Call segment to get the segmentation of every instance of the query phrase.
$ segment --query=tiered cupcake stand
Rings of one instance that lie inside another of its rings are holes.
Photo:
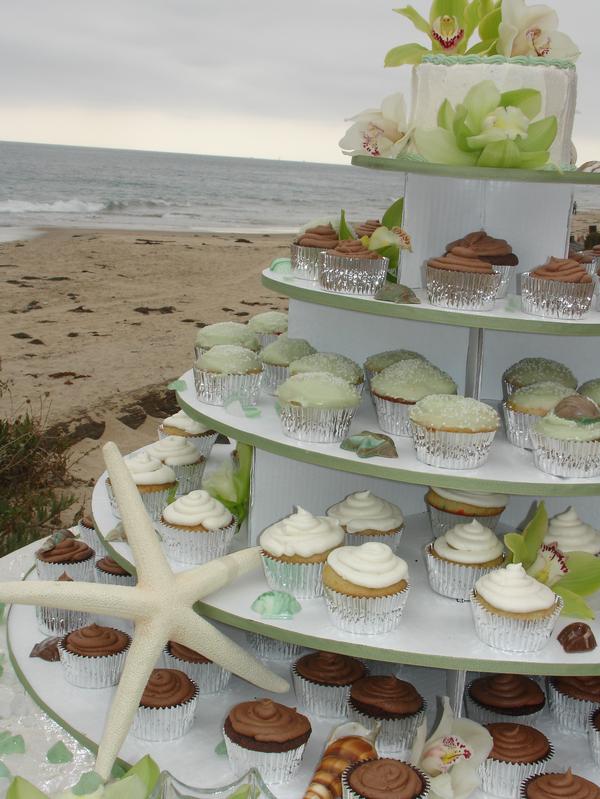
[[[433,722],[436,695],[447,693],[459,714],[467,673],[506,671],[534,675],[600,675],[600,650],[582,654],[565,654],[555,637],[539,654],[521,656],[490,649],[475,636],[469,605],[440,597],[429,588],[421,551],[432,536],[423,501],[427,486],[507,493],[512,497],[502,519],[505,529],[521,524],[536,499],[543,498],[552,514],[573,504],[584,519],[600,527],[600,478],[558,479],[535,469],[531,453],[513,448],[499,432],[486,465],[474,471],[452,471],[426,466],[415,459],[411,439],[395,438],[399,458],[362,460],[334,444],[305,444],[282,435],[273,397],[262,396],[258,415],[249,416],[197,401],[192,370],[181,377],[177,401],[191,416],[238,441],[255,446],[248,542],[255,545],[263,528],[301,506],[317,514],[353,491],[367,489],[400,505],[408,519],[399,551],[409,564],[411,592],[399,629],[386,635],[356,636],[340,631],[330,624],[323,600],[304,601],[301,612],[289,621],[264,620],[251,609],[252,602],[268,588],[260,571],[248,575],[202,602],[198,610],[243,640],[244,631],[302,647],[335,651],[385,663],[414,683],[429,700]],[[486,314],[430,307],[420,286],[424,258],[442,253],[445,243],[478,228],[509,240],[520,257],[522,272],[566,251],[573,190],[566,177],[551,173],[496,172],[459,175],[420,166],[405,176],[405,226],[415,242],[415,252],[403,261],[402,282],[418,289],[421,305],[398,305],[365,298],[328,293],[288,272],[264,271],[263,285],[289,298],[290,336],[307,338],[319,350],[340,352],[360,362],[372,353],[395,348],[415,349],[452,375],[465,393],[497,403],[502,400],[501,373],[512,363],[525,356],[543,356],[566,362],[582,381],[600,375],[600,314],[596,309],[580,321],[560,321],[524,316],[514,293]],[[32,608],[14,606],[8,623],[13,659],[24,683],[40,704],[80,738],[93,745],[100,736],[111,691],[78,690],[49,675],[49,665],[27,657],[38,636]],[[128,736],[121,755],[130,761],[148,751],[185,783],[222,786],[232,776],[226,758],[215,753],[224,714],[235,702],[258,695],[256,689],[235,679],[224,695],[201,699],[195,728],[182,740],[166,744],[149,744]],[[598,782],[584,737],[559,732],[546,714],[540,724],[555,744],[558,768],[570,768]],[[290,784],[273,788],[280,799],[301,797],[334,721],[316,720],[301,772]],[[104,538],[119,523],[110,510],[103,474],[94,489],[92,509],[99,535]],[[367,395],[351,429],[378,431],[377,419]],[[128,545],[105,543],[112,556],[124,564],[133,562]],[[277,672],[289,674],[289,663],[272,663]],[[600,621],[591,625],[600,642]],[[362,165],[383,166],[373,158]],[[294,704],[293,694],[280,700]]]

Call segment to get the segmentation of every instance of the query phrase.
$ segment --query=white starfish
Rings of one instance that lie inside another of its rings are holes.
[[[167,641],[172,640],[201,653],[221,666],[265,690],[282,693],[290,689],[287,682],[267,669],[247,652],[216,629],[193,610],[194,603],[259,565],[259,547],[234,553],[184,572],[174,574],[165,558],[153,527],[134,483],[116,445],[110,441],[103,447],[103,454],[129,543],[133,551],[138,577],[137,586],[128,587],[79,582],[37,581],[0,583],[0,601],[90,612],[135,621],[135,630],[122,675],[113,699],[99,746],[95,769],[105,779],[109,778],[113,764],[128,733],[148,679]]]

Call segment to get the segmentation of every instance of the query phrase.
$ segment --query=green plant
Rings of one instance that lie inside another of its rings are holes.
[[[251,445],[238,443],[230,459],[219,468],[206,476],[203,481],[203,488],[224,505],[237,519],[239,526],[247,518],[249,510],[251,475],[252,471],[253,449]]]

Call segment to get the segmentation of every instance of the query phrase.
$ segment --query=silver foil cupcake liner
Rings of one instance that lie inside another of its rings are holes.
[[[321,256],[324,251],[314,247],[305,247],[293,243],[290,245],[291,267],[292,275],[296,278],[314,281],[318,280],[319,268],[319,264]]]
[[[172,707],[156,708],[138,707],[134,717],[131,731],[133,735],[139,739],[149,741],[168,741],[183,737],[193,725],[198,696],[197,686],[194,696],[186,702]]]
[[[410,589],[410,583],[403,590],[389,596],[379,597],[352,597],[333,590],[325,585],[324,592],[327,608],[333,625],[342,630],[353,634],[374,635],[389,632],[399,626]]]
[[[197,396],[200,401],[212,405],[224,405],[237,399],[242,405],[255,406],[259,402],[262,379],[262,373],[236,374],[220,374],[203,370],[194,365],[194,377]]]
[[[148,514],[153,521],[157,521],[160,517],[164,508],[175,497],[176,487],[175,490],[170,486],[158,491],[144,492],[140,491],[140,496]],[[110,483],[107,478],[106,484],[106,488],[112,512],[117,518],[121,518],[117,502]]]
[[[401,757],[409,754],[417,731],[426,716],[427,704],[424,700],[420,711],[411,715],[399,718],[387,719],[367,715],[356,709],[350,698],[349,703],[349,713],[350,719],[359,723],[369,729],[376,723],[380,724],[380,729],[376,743],[376,748],[379,755],[383,757],[392,756]]]
[[[600,731],[595,728],[591,717],[588,721],[588,738],[593,761],[597,767],[600,767]]]
[[[289,367],[287,366],[275,365],[263,363],[263,387],[268,394],[275,395],[279,385],[289,378]]]
[[[496,299],[503,299],[507,296],[512,275],[516,273],[516,266],[498,265],[492,265],[494,272],[500,276],[500,283],[495,296]]]
[[[267,583],[271,589],[288,592],[298,599],[313,599],[323,596],[322,575],[325,561],[317,563],[288,563],[280,561],[263,552],[261,558]]]
[[[237,530],[237,523],[235,519],[227,527],[212,531],[202,532],[190,530],[184,530],[170,525],[159,519],[156,525],[164,547],[169,557],[180,563],[193,564],[202,564],[226,555]]]
[[[493,648],[509,652],[524,653],[533,653],[541,651],[550,639],[554,628],[563,607],[563,600],[557,596],[556,602],[553,612],[545,618],[533,619],[521,619],[495,614],[483,607],[476,598],[474,591],[471,595],[471,606],[476,633],[482,642]]]
[[[36,606],[35,611],[39,631],[48,636],[62,636],[82,627],[89,625],[93,617],[88,613],[77,611],[51,608],[43,606]]]
[[[206,663],[194,663],[180,659],[170,654],[167,647],[164,653],[165,660],[168,668],[176,669],[186,674],[197,686],[199,695],[203,695],[218,694],[225,690],[231,678],[231,673],[227,671],[217,664],[212,662]]]
[[[510,714],[497,711],[484,707],[471,698],[469,692],[470,684],[465,691],[465,704],[467,717],[472,720],[482,725],[493,723],[501,722],[532,725],[535,721],[543,712],[544,708],[528,714]]]
[[[542,418],[538,415],[514,411],[504,402],[502,405],[502,409],[507,439],[514,446],[524,449],[533,449],[530,436],[531,431],[535,424]]]
[[[415,406],[412,404],[391,401],[383,398],[374,393],[371,394],[375,407],[379,425],[383,431],[389,434],[398,436],[411,437],[411,423],[409,417],[410,410]]]
[[[204,347],[197,344],[194,345],[194,350],[195,358],[196,360],[202,356],[200,355],[202,355],[210,349],[210,347]]]
[[[592,277],[594,277],[598,275],[600,263],[600,257],[594,257],[592,261],[588,263],[583,263],[581,264],[585,269],[588,274]]]
[[[114,654],[96,657],[83,656],[67,651],[62,640],[58,644],[59,657],[63,668],[66,681],[75,686],[81,688],[97,689],[111,687],[118,683],[123,669],[125,658],[130,647],[130,642],[123,651]]]
[[[208,459],[214,445],[218,437],[218,433],[215,431],[207,431],[206,433],[197,435],[188,435],[184,436],[185,440],[193,444],[196,448],[198,452],[203,458]],[[169,434],[165,433],[161,424],[158,429],[158,439],[161,440],[167,437]]]
[[[348,703],[351,685],[324,685],[312,682],[298,674],[295,667],[292,667],[292,676],[296,697],[302,708],[310,714],[326,718],[344,718],[349,714]]]
[[[206,465],[206,459],[202,458],[199,462],[190,464],[180,465],[172,465],[171,467],[175,474],[178,483],[176,494],[178,496],[186,494],[201,488],[202,478]]]
[[[94,569],[95,582],[102,584],[110,585],[131,586],[136,585],[137,579],[134,575],[116,575],[105,571],[98,567],[97,562]]]
[[[271,638],[257,633],[246,632],[246,638],[250,647],[255,655],[261,659],[270,660],[281,662],[287,662],[298,658],[304,650],[300,645]]]
[[[233,742],[224,731],[224,739],[231,768],[236,776],[243,774],[251,768],[257,769],[264,781],[272,786],[288,782],[292,779],[299,769],[305,748],[305,744],[295,749],[284,752],[264,752],[246,749]]]
[[[585,478],[600,476],[600,440],[594,441],[571,441],[552,438],[538,433],[532,429],[530,436],[533,448],[533,456],[535,465],[539,470],[558,477],[577,478]]]
[[[373,296],[384,286],[389,264],[389,258],[354,258],[325,252],[320,261],[318,271],[318,278],[320,286],[325,290],[338,293],[366,296]]]
[[[278,339],[281,334],[277,333],[257,333],[256,335],[260,343],[260,347],[263,348],[274,342]]]
[[[430,430],[411,421],[413,441],[415,447],[417,460],[435,467],[453,469],[473,469],[482,465],[487,461],[492,443],[495,435],[495,431],[470,433]]]
[[[77,531],[80,539],[84,541],[87,545],[93,549],[98,556],[106,555],[106,549],[101,541],[95,528],[90,528],[83,524],[80,519],[77,526]]]
[[[531,763],[514,763],[497,760],[488,757],[479,768],[479,774],[481,781],[481,790],[485,793],[505,799],[515,799],[519,797],[521,784],[525,781],[546,771],[546,769],[554,754],[551,746],[549,754],[544,758]]]
[[[399,547],[404,531],[404,524],[400,529],[394,532],[386,533],[375,533],[371,534],[353,533],[346,532],[345,539],[345,545],[358,546],[366,543],[375,542],[383,543],[387,545],[396,553]]]
[[[434,538],[440,537],[458,524],[465,524],[475,520],[484,526],[495,532],[502,513],[493,516],[479,515],[472,516],[452,513],[438,509],[426,502],[427,509]]]
[[[564,282],[531,277],[529,273],[523,273],[521,277],[521,295],[522,309],[524,313],[546,318],[563,319],[579,319],[590,310],[594,293],[594,283],[581,284]]]
[[[348,776],[352,768],[356,766],[356,764],[352,764],[342,773],[342,799],[365,799],[362,795],[355,792],[350,786],[348,782]],[[417,768],[411,763],[407,763],[419,776],[421,779],[423,787],[420,793],[413,799],[427,799],[430,791],[430,781],[427,775]],[[376,745],[379,750],[379,738]]]
[[[457,600],[468,601],[478,579],[501,566],[485,567],[475,565],[467,565],[448,561],[435,556],[432,552],[432,545],[428,545],[424,550],[425,560],[430,586],[437,593],[443,596]]]
[[[55,581],[65,572],[74,581],[95,582],[94,573],[95,553],[92,553],[86,560],[78,562],[68,563],[50,563],[43,561],[36,557],[36,569],[39,579]]]
[[[280,408],[280,420],[284,434],[293,439],[306,442],[319,443],[340,443],[346,437],[357,408],[337,409],[313,408],[285,403]]]
[[[426,284],[428,297],[430,304],[440,307],[459,310],[493,310],[496,295],[501,283],[501,276],[497,274],[478,274],[438,269],[426,266]]]
[[[590,717],[593,712],[600,707],[600,703],[591,701],[572,698],[558,691],[550,677],[547,681],[547,693],[550,710],[555,721],[560,728],[565,731],[584,734],[588,731]]]

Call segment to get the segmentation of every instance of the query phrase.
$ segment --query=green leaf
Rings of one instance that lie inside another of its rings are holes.
[[[351,240],[355,238],[351,230],[346,221],[345,210],[342,209],[340,218],[339,229],[339,240]]]
[[[469,138],[472,136],[472,132],[466,124],[467,110],[464,105],[459,105],[456,110],[452,130],[456,143],[459,149],[466,152],[470,151],[468,143]]]
[[[482,19],[479,26],[479,34],[482,41],[487,40],[497,40],[499,35],[499,27],[502,20],[502,13],[500,8],[495,8]]]
[[[501,96],[499,105],[505,108],[511,107],[515,107],[519,109],[532,121],[540,112],[542,107],[542,100],[541,93],[536,90],[526,88],[505,92]]]
[[[451,103],[446,99],[442,104],[438,112],[437,123],[439,127],[447,130],[452,131],[456,113]]]
[[[526,169],[539,169],[548,163],[550,155],[548,151],[544,150],[545,151],[527,152],[521,152],[519,168]]]
[[[407,64],[419,64],[424,56],[430,54],[432,51],[421,45],[414,43],[394,47],[386,54],[384,62],[385,67],[395,67]]]
[[[467,50],[466,55],[491,55],[496,54],[497,39],[492,39],[490,40],[486,40],[479,42],[469,49]]]
[[[477,155],[473,153],[465,152],[459,148],[452,133],[441,128],[426,130],[416,130],[414,136],[415,144],[420,155],[426,160],[435,163],[450,165],[476,165]]]
[[[481,0],[473,0],[468,5],[465,12],[465,38],[468,40],[474,31],[478,26],[481,19]]]
[[[146,799],[150,794],[142,779],[136,773],[131,775],[109,785],[104,788],[103,799]]]
[[[390,230],[395,227],[401,227],[403,218],[404,202],[404,198],[400,197],[387,209],[382,218],[382,225],[386,227]]]
[[[600,558],[588,553],[575,551],[567,554],[566,557],[568,569],[568,574],[561,578],[557,583],[582,596],[589,596],[600,590]]]
[[[549,150],[556,137],[558,128],[556,117],[552,116],[533,123],[529,125],[527,137],[517,142],[520,149],[523,152],[544,151]]]
[[[419,30],[429,35],[431,32],[431,26],[426,19],[419,14],[411,5],[405,7],[394,9],[395,12],[410,20],[415,26]]]
[[[430,12],[430,24],[440,17],[445,15],[457,18],[461,26],[464,22],[466,12],[467,0],[433,0]]]
[[[564,606],[561,615],[580,619],[593,620],[595,615],[584,599],[569,589],[562,586],[560,581],[552,585],[552,590],[559,596],[561,596],[564,602]]]
[[[12,782],[9,787],[6,794],[6,799],[48,799],[48,797],[29,782],[21,777],[16,777]]]
[[[537,558],[538,551],[542,545],[548,530],[548,514],[544,502],[540,502],[534,515],[523,531],[523,536],[526,548],[526,560],[523,564],[525,569],[529,568]]]
[[[160,776],[160,769],[156,762],[148,755],[142,758],[130,769],[124,775],[123,779],[135,775],[139,778],[147,790],[148,795],[152,792]]]
[[[501,95],[495,84],[490,80],[484,80],[472,87],[467,94],[464,101],[464,105],[467,110],[467,116],[465,122],[470,131],[471,135],[475,135],[481,132],[484,120],[498,107]]]
[[[522,534],[515,532],[504,534],[504,543],[506,547],[512,555],[511,563],[523,563],[527,557],[527,552],[524,540]]]

